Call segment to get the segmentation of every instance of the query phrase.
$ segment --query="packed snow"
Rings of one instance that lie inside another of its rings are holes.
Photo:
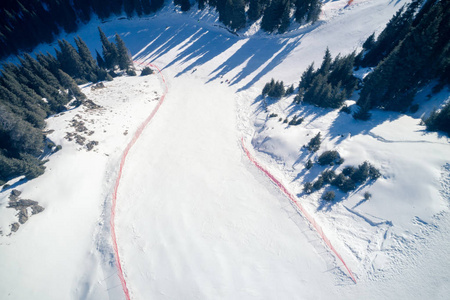
[[[122,153],[140,125],[154,109],[165,91],[162,75],[169,86],[165,101],[128,154],[119,187],[115,215],[115,227],[123,273],[132,299],[424,299],[446,299],[450,293],[450,182],[449,139],[441,134],[426,132],[419,119],[435,106],[450,99],[446,89],[426,101],[429,87],[417,96],[420,110],[410,115],[375,110],[369,122],[354,121],[350,115],[306,105],[292,106],[293,95],[277,101],[262,101],[261,88],[272,78],[297,86],[301,74],[312,61],[319,64],[327,46],[334,55],[351,53],[373,32],[379,33],[390,18],[406,1],[356,0],[348,7],[346,1],[326,1],[320,20],[313,26],[292,25],[285,35],[269,35],[258,30],[257,23],[234,35],[222,27],[213,11],[182,13],[170,5],[151,17],[144,19],[112,19],[107,22],[92,21],[77,32],[93,50],[99,48],[97,25],[110,37],[118,31],[134,55],[138,68],[150,62],[161,68],[163,72],[141,77],[118,77],[97,90],[86,84],[82,90],[98,107],[82,106],[48,118],[47,130],[55,130],[47,136],[63,149],[49,156],[45,174],[31,181],[13,180],[11,188],[0,192],[0,299],[124,299],[125,295],[119,280],[110,233],[111,201]],[[308,172],[303,165],[325,150],[337,150],[346,161],[336,169],[369,161],[380,170],[382,177],[347,194],[336,191],[337,199],[331,204],[320,199],[324,189],[307,196],[302,191],[303,183],[313,180],[324,167],[315,166]],[[339,261],[283,193],[248,160],[241,146],[242,137],[251,148],[252,154],[289,190],[316,220],[357,278],[355,285]],[[22,190],[21,198],[35,200],[46,209],[11,234],[10,224],[16,221],[15,211],[7,206],[11,189]],[[324,140],[317,154],[312,155],[301,148],[320,130]],[[302,125],[289,126],[281,120],[296,115],[304,117]],[[367,190],[373,197],[366,201],[363,195]],[[50,46],[41,45],[37,50],[46,51]]]

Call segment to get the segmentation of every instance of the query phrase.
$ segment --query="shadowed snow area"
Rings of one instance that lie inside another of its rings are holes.
[[[82,27],[78,33],[91,49],[101,49],[97,29],[99,24],[107,35],[121,34],[138,66],[153,62],[163,73],[142,77],[120,77],[105,83],[106,89],[91,90],[88,84],[82,91],[101,108],[91,109],[80,107],[49,118],[47,129],[56,130],[48,136],[63,149],[49,157],[45,174],[35,180],[14,184],[23,198],[37,201],[46,208],[8,237],[15,211],[6,207],[11,189],[0,192],[0,299],[125,299],[116,268],[110,233],[111,199],[122,153],[140,125],[152,111],[164,93],[162,74],[169,88],[165,101],[127,155],[118,191],[115,224],[120,258],[131,299],[445,299],[450,293],[450,220],[449,213],[450,183],[449,140],[436,133],[426,133],[419,118],[431,109],[425,103],[416,114],[405,115],[376,111],[369,122],[357,122],[348,115],[306,105],[294,107],[291,96],[276,102],[263,102],[260,96],[263,85],[272,78],[297,87],[301,74],[312,61],[319,65],[327,45],[333,55],[350,53],[374,31],[379,33],[391,17],[406,1],[356,0],[346,8],[347,1],[327,1],[320,19],[315,25],[303,27],[293,24],[285,35],[268,35],[250,27],[235,35],[222,28],[214,11],[195,11],[181,15],[171,4],[156,15],[142,19],[112,19],[103,23],[94,21]],[[324,138],[319,152],[337,149],[347,164],[356,165],[368,160],[381,170],[382,177],[374,183],[367,183],[350,194],[336,193],[337,198],[333,204],[321,200],[319,192],[308,195],[302,194],[302,184],[317,177],[319,169],[306,170],[303,166],[312,155],[302,151],[301,147],[320,131]],[[317,234],[272,182],[248,160],[241,147],[241,137],[252,143],[254,156],[290,191],[316,220],[356,277],[356,285]],[[92,151],[64,137],[72,131],[73,120],[82,121],[92,134],[85,134],[86,141],[99,141]],[[295,116],[305,118],[301,126],[290,126],[278,120]],[[364,191],[370,191],[374,197],[364,201]],[[447,89],[435,97],[448,99]],[[42,45],[37,50],[44,51],[52,48]],[[271,113],[279,114],[277,118],[268,118]]]

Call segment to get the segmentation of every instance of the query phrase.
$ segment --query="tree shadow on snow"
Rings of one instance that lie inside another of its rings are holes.
[[[239,48],[209,74],[208,82],[221,79],[241,65],[242,70],[231,78],[228,78],[230,85],[236,85],[246,78],[251,79],[245,86],[240,87],[239,91],[247,89],[282,62],[299,44],[303,35],[292,39],[280,38],[243,38],[235,36],[225,31],[222,32],[188,24],[181,24],[178,28],[174,26],[165,28],[161,26],[154,28],[146,34],[146,40],[152,40],[146,45],[132,45],[136,48],[140,46],[142,50],[134,58],[154,61],[167,54],[172,50],[176,49],[178,53],[163,69],[177,64],[181,66],[187,64],[176,76],[176,78],[190,71],[193,72],[197,69],[233,47]]]

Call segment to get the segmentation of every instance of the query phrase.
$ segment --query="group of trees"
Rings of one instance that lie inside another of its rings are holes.
[[[319,17],[321,10],[321,0],[227,0],[198,0],[198,8],[203,9],[206,3],[216,8],[219,14],[219,20],[234,30],[237,30],[244,27],[248,21],[253,22],[261,18],[261,28],[266,31],[270,32],[277,31],[282,34],[289,28],[292,16],[298,23],[304,23],[315,22]],[[190,6],[182,4],[189,0],[174,0],[174,4],[180,4],[182,10],[189,10]],[[291,14],[292,9],[294,12],[293,17]]]
[[[314,182],[306,182],[303,187],[303,191],[306,193],[311,193],[314,191],[320,190],[323,186],[329,184],[333,186],[346,193],[355,189],[358,185],[362,184],[368,180],[377,180],[381,175],[378,169],[376,169],[373,165],[366,161],[357,167],[351,166],[346,166],[338,175],[334,170],[328,169],[324,170],[318,177]]]
[[[75,1],[67,0],[2,0],[0,4],[0,57],[16,54],[20,51],[29,51],[40,43],[45,42],[49,43],[63,30],[68,33],[76,32],[80,22],[85,23],[91,19],[93,14],[103,19],[124,13],[129,17],[136,16],[141,17],[156,12],[164,5],[164,0],[79,0]],[[321,0],[198,0],[198,9],[203,9],[208,5],[217,9],[219,13],[219,20],[232,29],[237,30],[244,27],[248,21],[252,22],[262,18],[261,26],[263,30],[270,32],[277,30],[281,33],[286,31],[290,24],[292,17],[299,23],[314,22],[318,19],[321,9]],[[180,5],[183,12],[191,9],[191,0],[174,0],[174,5]]]
[[[41,175],[44,171],[44,162],[37,158],[42,152],[45,146],[43,130],[46,118],[51,115],[65,110],[69,101],[75,97],[80,102],[86,98],[79,88],[77,84],[90,81],[94,82],[105,79],[112,79],[108,72],[114,75],[114,68],[118,67],[127,70],[132,63],[127,50],[120,36],[116,35],[116,44],[109,42],[99,27],[103,48],[103,56],[111,58],[110,65],[99,66],[93,58],[87,46],[80,37],[74,38],[77,49],[65,40],[58,41],[59,49],[55,49],[56,57],[49,54],[39,54],[34,58],[28,54],[18,58],[20,63],[16,65],[11,63],[3,64],[0,79],[0,184],[16,176],[25,174],[28,179]],[[104,62],[108,59],[101,58]]]
[[[328,48],[327,48],[320,68],[315,71],[313,62],[302,75],[299,87],[299,91],[298,95],[295,99],[296,103],[304,102],[327,108],[338,108],[342,106],[344,99],[352,94],[357,85],[357,78],[353,76],[355,53],[342,57],[339,55],[333,59]]]
[[[349,97],[358,86],[358,79],[353,75],[354,67],[374,67],[373,71],[360,84],[361,91],[358,102],[359,110],[353,114],[355,119],[366,120],[370,118],[370,109],[375,108],[402,112],[412,109],[411,105],[418,90],[433,80],[439,80],[433,91],[437,91],[450,83],[450,15],[450,2],[442,0],[415,0],[401,8],[392,18],[377,38],[372,33],[363,44],[363,50],[357,55],[353,53],[343,57],[339,55],[333,59],[327,48],[321,66],[316,70],[312,63],[302,75],[298,94],[295,98],[294,103],[304,102],[327,108],[338,108],[342,106],[344,100]],[[450,133],[450,104],[446,104],[441,110],[433,112],[424,122],[429,130],[439,130]],[[269,89],[267,83],[264,89]]]
[[[450,83],[450,2],[441,0],[428,0],[423,5],[424,0],[415,0],[394,15],[385,28],[375,40],[374,35],[370,36],[364,44],[363,52],[359,55],[358,64],[363,67],[371,66],[376,68],[365,79],[358,103],[361,108],[360,114],[365,118],[369,117],[368,112],[371,108],[378,108],[396,111],[407,111],[419,89],[434,79],[438,79],[439,83],[436,90]]]
[[[0,3],[0,58],[12,54],[16,54],[20,51],[29,51],[40,43],[45,42],[49,43],[53,41],[55,36],[62,30],[68,33],[76,32],[80,21],[84,23],[88,22],[91,18],[93,13],[97,15],[102,19],[107,18],[114,14],[118,15],[124,12],[130,17],[135,14],[139,16],[143,16],[155,12],[163,6],[165,0],[79,0],[75,1],[65,0],[2,0]]]

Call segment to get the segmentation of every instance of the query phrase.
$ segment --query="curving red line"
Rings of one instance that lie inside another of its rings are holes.
[[[130,295],[126,282],[120,259],[117,241],[115,226],[115,215],[117,199],[117,195],[124,166],[129,152],[140,136],[145,128],[152,119],[157,112],[164,101],[166,95],[168,91],[168,87],[164,77],[158,67],[148,62],[147,65],[157,69],[160,76],[164,84],[164,91],[161,97],[159,102],[147,118],[139,127],[135,133],[132,139],[128,144],[123,153],[121,159],[118,174],[116,180],[112,197],[111,217],[110,221],[112,241],[113,245],[114,253],[116,261],[116,266],[118,270],[118,275],[125,295],[127,300],[131,300]]]
[[[310,223],[320,236],[329,248],[343,264],[351,278],[356,285],[356,279],[352,272],[344,261],[340,254],[338,253],[324,233],[322,229],[319,224],[317,224],[315,220],[304,208],[279,180],[260,164],[256,160],[245,146],[243,137],[241,141],[243,149],[250,161],[270,179],[290,200],[298,209],[302,213],[306,220]]]

